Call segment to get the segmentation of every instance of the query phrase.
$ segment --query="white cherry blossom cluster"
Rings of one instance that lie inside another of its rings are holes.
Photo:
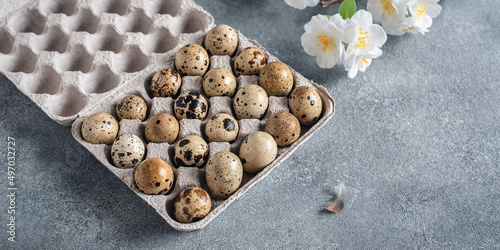
[[[432,24],[434,18],[440,14],[441,6],[437,4],[440,0],[367,0],[367,11],[363,10],[356,11],[356,4],[354,0],[284,0],[289,5],[298,9],[316,6],[319,2],[324,7],[337,3],[342,3],[339,8],[339,14],[330,17],[323,15],[317,15],[312,17],[311,21],[304,26],[305,32],[301,37],[301,43],[306,53],[316,57],[316,62],[320,68],[332,68],[336,65],[343,65],[350,78],[354,78],[359,71],[364,72],[374,59],[382,55],[381,48],[387,39],[387,35],[402,35],[408,33],[419,33],[424,34]],[[382,25],[374,24],[374,21]]]
[[[350,78],[354,78],[359,71],[364,72],[371,63],[372,59],[379,57],[382,53],[381,47],[386,42],[387,36],[383,28],[377,24],[373,24],[372,15],[368,12],[364,10],[359,10],[350,18],[345,20],[338,14],[334,15],[329,18],[323,15],[317,15],[312,17],[311,21],[304,26],[305,32],[300,39],[305,52],[312,56],[315,56],[318,66],[322,68],[332,68],[338,64],[344,66]]]
[[[380,23],[388,35],[402,35],[408,33],[419,33],[423,34],[429,31],[428,29],[432,24],[432,19],[438,16],[441,10],[441,6],[437,4],[440,0],[368,0],[367,9],[373,15],[373,19],[378,23]]]

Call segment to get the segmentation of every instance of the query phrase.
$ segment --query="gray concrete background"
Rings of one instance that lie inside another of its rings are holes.
[[[217,24],[226,23],[241,31],[248,37],[256,40],[284,62],[328,89],[337,102],[335,117],[273,172],[202,230],[191,232],[177,232],[72,138],[69,127],[64,127],[51,120],[4,77],[0,75],[0,157],[0,249],[70,249],[137,248],[158,249],[239,248],[270,249],[283,247],[328,249],[337,248],[359,249],[384,248],[500,248],[500,139],[499,24],[498,1],[441,0],[443,11],[426,35],[391,36],[383,47],[384,55],[374,61],[367,71],[350,80],[341,66],[331,70],[318,69],[313,58],[304,53],[299,41],[305,24],[315,13],[332,14],[337,12],[337,6],[324,9],[317,7],[300,11],[290,8],[281,0],[198,0],[199,4],[214,15]],[[8,206],[6,166],[7,136],[15,137],[17,163],[16,244],[7,241]],[[331,188],[342,181],[347,187],[345,210],[338,214],[321,213],[322,204],[331,198]],[[358,1],[358,8],[365,8],[367,1]]]

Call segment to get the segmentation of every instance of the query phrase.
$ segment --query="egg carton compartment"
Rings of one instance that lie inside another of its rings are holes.
[[[82,139],[81,127],[85,118],[96,112],[106,112],[116,117],[115,107],[122,98],[131,94],[143,97],[148,107],[147,118],[162,112],[174,115],[173,104],[177,96],[165,98],[153,97],[148,85],[154,73],[163,68],[174,68],[174,56],[181,47],[190,43],[202,44],[206,34],[214,25],[213,17],[191,0],[32,0],[23,8],[4,16],[0,21],[0,70],[26,95],[54,120],[64,125],[72,125],[72,133],[75,139],[85,147],[107,168],[123,181],[135,193],[149,204],[176,230],[189,231],[203,228],[250,188],[264,178],[317,130],[334,115],[334,101],[325,89],[308,80],[292,69],[295,86],[310,86],[318,92],[323,102],[322,116],[313,127],[301,127],[301,137],[289,147],[278,149],[278,155],[274,161],[261,171],[255,174],[244,173],[239,189],[226,200],[217,200],[212,194],[212,211],[203,219],[193,223],[185,224],[177,222],[173,215],[173,203],[178,194],[187,187],[201,187],[210,193],[205,178],[205,167],[179,167],[173,161],[175,144],[186,135],[195,134],[207,139],[204,133],[206,122],[217,113],[227,113],[235,116],[232,106],[233,97],[206,97],[201,86],[202,77],[183,76],[181,91],[195,91],[205,96],[209,104],[207,117],[203,120],[180,119],[180,132],[174,143],[147,143],[144,134],[145,121],[121,120],[119,134],[136,134],[146,143],[146,158],[162,158],[172,166],[175,178],[173,188],[165,195],[147,195],[138,190],[134,181],[134,169],[121,169],[114,166],[111,157],[111,145],[89,143]],[[209,142],[210,157],[219,151],[230,151],[238,155],[239,147],[246,136],[255,131],[263,131],[267,120],[275,113],[288,110],[288,98],[270,96],[268,109],[263,119],[242,119],[238,121],[240,130],[235,142]],[[239,45],[235,54],[247,47],[258,47],[263,51],[269,63],[278,60],[256,42],[239,34]],[[225,68],[233,72],[233,58],[229,56],[210,56],[209,68]],[[251,84],[258,84],[258,76],[238,76],[237,89]]]
[[[163,63],[174,56],[177,48],[183,44],[197,39],[213,26],[213,17],[192,1],[174,0],[170,1],[156,0],[31,0],[23,8],[5,15],[0,21],[0,71],[54,120],[63,125],[70,125],[83,111],[91,108],[111,96],[129,83],[139,79],[143,82],[145,72],[151,72],[150,68]]]

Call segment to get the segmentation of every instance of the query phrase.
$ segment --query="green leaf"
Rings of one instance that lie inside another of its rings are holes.
[[[323,15],[326,16],[329,20],[331,16],[331,15]]]
[[[352,17],[356,11],[356,4],[355,0],[345,0],[340,4],[338,12],[344,20]]]

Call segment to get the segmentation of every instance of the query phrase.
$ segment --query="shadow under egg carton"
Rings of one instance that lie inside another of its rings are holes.
[[[24,8],[6,15],[0,22],[0,71],[54,120],[64,125],[69,125],[84,111],[111,97],[125,87],[143,81],[145,73],[165,63],[165,59],[173,58],[178,48],[183,44],[198,41],[213,25],[213,17],[191,0],[176,0],[172,1],[152,0],[36,0],[28,3]]]
[[[208,141],[204,131],[206,124],[211,117],[219,113],[226,113],[235,116],[233,109],[233,98],[228,96],[208,97],[204,94],[201,76],[182,76],[182,84],[179,93],[187,91],[198,92],[208,100],[208,112],[205,120],[191,119],[183,119],[179,121],[180,128],[178,137],[172,144],[164,143],[148,143],[145,137],[144,130],[148,118],[163,112],[176,116],[173,109],[175,98],[170,97],[164,98],[152,97],[149,86],[152,76],[157,70],[168,67],[174,67],[174,55],[162,59],[164,63],[151,68],[149,73],[142,74],[142,83],[128,86],[126,92],[117,92],[105,101],[84,112],[75,122],[72,129],[73,136],[101,162],[121,179],[139,196],[149,204],[174,228],[181,231],[189,231],[203,228],[250,188],[269,174],[272,170],[293,153],[296,149],[333,116],[334,112],[334,102],[332,98],[324,88],[313,83],[291,68],[294,78],[294,87],[307,86],[314,88],[319,94],[322,100],[323,106],[322,117],[311,127],[301,126],[301,135],[297,141],[288,147],[278,149],[278,154],[275,160],[260,172],[255,174],[244,173],[240,188],[226,200],[218,200],[209,192],[212,199],[212,210],[206,217],[199,221],[186,224],[180,223],[175,220],[173,205],[178,194],[187,187],[200,187],[209,191],[205,178],[205,164],[201,168],[177,166],[174,161],[174,148],[177,142],[187,135],[197,135]],[[145,121],[133,120],[121,120],[119,134],[134,134],[140,137],[146,144],[146,158],[160,158],[171,164],[175,177],[174,187],[165,195],[147,195],[138,190],[134,181],[134,169],[119,169],[114,166],[110,155],[111,145],[98,145],[89,143],[83,140],[81,133],[81,125],[87,116],[96,112],[106,112],[116,117],[114,109],[119,101],[124,97],[133,93],[143,98],[147,104],[149,112]],[[209,142],[209,157],[220,151],[229,151],[238,155],[239,148],[245,137],[256,131],[263,131],[267,120],[276,113],[289,110],[287,97],[270,96],[268,109],[262,119],[242,119],[238,121],[240,130],[235,142]],[[210,68],[225,68],[233,72],[233,59],[229,56],[210,56]],[[259,47],[267,57],[268,62],[279,61],[257,43],[239,34],[240,43],[237,52],[246,47]],[[250,84],[258,84],[258,76],[252,75],[236,77],[238,89]],[[201,45],[204,35],[192,41]]]

